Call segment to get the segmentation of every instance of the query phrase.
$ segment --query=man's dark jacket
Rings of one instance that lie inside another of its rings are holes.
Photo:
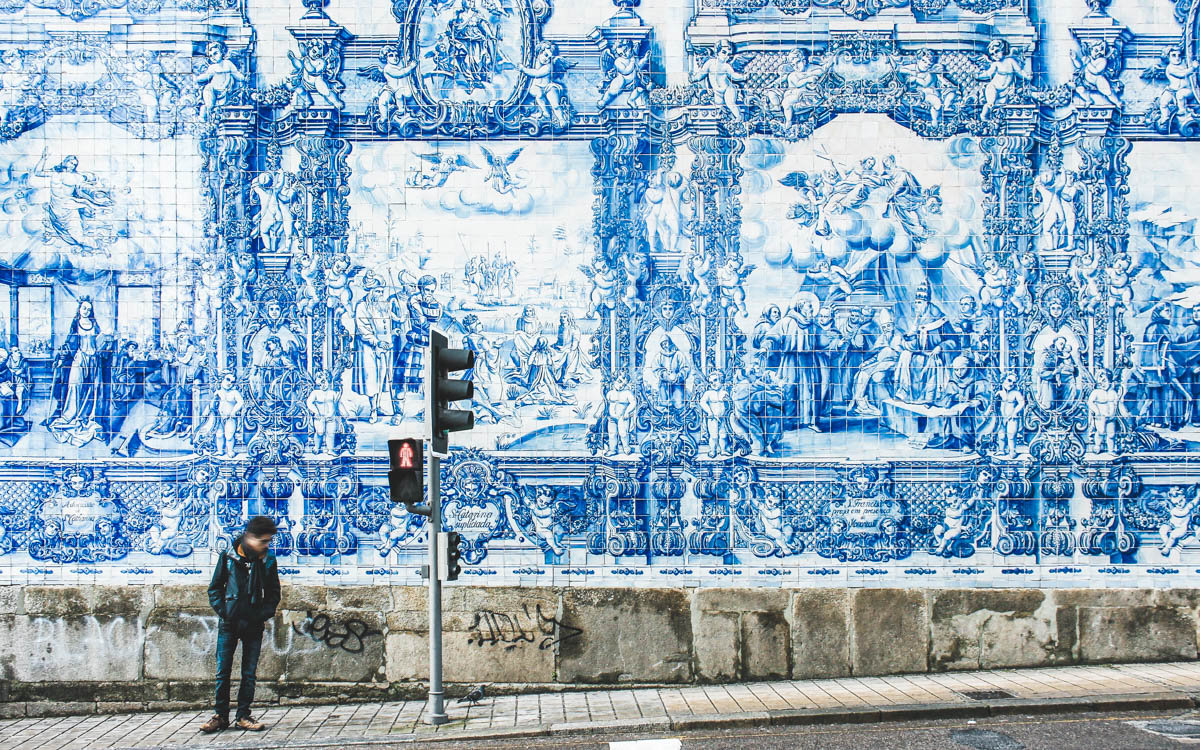
[[[239,631],[260,628],[265,621],[273,618],[280,602],[281,594],[277,563],[273,554],[269,551],[261,558],[246,558],[238,552],[242,541],[240,536],[230,549],[221,553],[208,590],[210,604],[219,617],[233,629]]]

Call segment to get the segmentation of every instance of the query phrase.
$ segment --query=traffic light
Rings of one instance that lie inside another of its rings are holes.
[[[461,571],[460,559],[461,555],[460,547],[461,541],[461,534],[452,531],[439,533],[440,550],[438,575],[440,580],[447,581],[457,580]]]
[[[447,378],[449,373],[474,368],[475,356],[471,350],[448,348],[448,339],[438,331],[431,331],[429,362],[426,384],[429,404],[428,413],[431,431],[431,452],[444,456],[448,450],[448,433],[473,429],[475,415],[469,410],[450,408],[451,403],[473,399],[474,390],[472,381]]]
[[[404,503],[412,513],[413,506],[422,504],[424,499],[423,450],[422,441],[414,438],[388,440],[388,444],[390,463],[389,480],[390,496],[393,503]]]

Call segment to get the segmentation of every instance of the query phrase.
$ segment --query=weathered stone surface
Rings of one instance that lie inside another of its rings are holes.
[[[850,593],[842,589],[807,589],[794,591],[791,606],[792,677],[802,679],[846,676],[850,674]]]
[[[789,624],[781,611],[750,611],[742,615],[741,630],[743,679],[786,679],[790,673],[790,641]]]
[[[154,587],[154,608],[168,611],[186,609],[197,610],[210,609],[206,586],[196,585],[160,585]],[[285,592],[292,587],[284,587]]]
[[[563,623],[582,632],[559,645],[558,678],[563,682],[608,683],[623,682],[682,682],[692,679],[690,670],[692,633],[688,595],[683,590],[661,589],[566,589],[563,593]]]
[[[143,585],[115,586],[93,586],[88,592],[90,603],[90,611],[98,615],[121,615],[134,618],[151,607],[153,594],[151,587]]]
[[[173,610],[168,608],[156,608],[147,621],[144,653],[146,678],[165,680],[191,680],[214,679],[218,618],[210,609]]]
[[[1063,663],[1070,659],[1074,638],[1071,630],[1061,639],[1057,621],[1058,609],[1046,591],[1029,589],[959,590],[930,591],[930,624],[931,638],[930,665],[932,669],[969,669],[1026,666]]]
[[[427,612],[428,594],[428,587],[420,586],[395,586],[390,588],[392,599],[392,612]]]
[[[145,634],[142,624],[134,618],[86,615],[70,617],[31,615],[0,615],[0,674],[6,679],[28,682],[60,680],[91,681],[133,681],[140,677],[142,665],[142,646]]]
[[[504,614],[499,620],[488,618],[480,622],[478,628],[470,631],[448,631],[443,634],[444,668],[447,678],[457,682],[511,682],[515,679],[531,682],[553,682],[555,673],[554,648],[557,635],[552,624],[522,615],[514,615],[509,621]]]
[[[319,611],[326,608],[327,600],[327,589],[321,586],[301,585],[293,585],[289,584],[282,586],[280,610],[309,611]]]
[[[386,679],[390,682],[402,682],[428,679],[428,662],[429,648],[427,636],[404,632],[391,632],[386,639]]]
[[[0,586],[0,614],[14,614],[21,613],[22,587],[17,585]]]
[[[917,590],[891,589],[864,589],[854,592],[852,602],[854,633],[851,650],[854,675],[878,675],[908,672],[925,672],[928,664],[929,630],[928,614],[924,592]]]
[[[1146,590],[1125,588],[1103,588],[1089,589],[1064,589],[1054,590],[1053,595],[1057,605],[1067,607],[1111,607],[1144,606],[1149,603],[1150,598]]]
[[[90,612],[90,606],[86,589],[73,586],[53,586],[32,585],[24,587],[24,607],[27,614],[54,616],[80,616]]]
[[[703,612],[748,612],[752,611],[783,612],[788,607],[789,592],[782,589],[723,588],[710,588],[693,590],[693,608]]]
[[[1190,660],[1197,657],[1197,643],[1196,618],[1190,610],[1179,608],[1144,606],[1120,607],[1079,607],[1079,639],[1080,657],[1085,662],[1104,662]]]
[[[693,620],[695,667],[697,679],[707,682],[718,682],[736,680],[741,671],[741,639],[740,616],[737,612],[712,612],[706,613],[693,610]]]
[[[385,587],[354,586],[356,587],[331,588],[327,589],[327,604],[320,609],[330,612],[342,612],[348,610],[360,610],[384,613],[390,610],[392,606],[392,599],[390,591]]]

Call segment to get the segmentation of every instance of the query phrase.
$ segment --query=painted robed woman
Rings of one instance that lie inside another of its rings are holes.
[[[48,423],[49,430],[56,440],[80,446],[95,438],[102,428],[96,418],[103,400],[101,390],[104,380],[102,376],[102,331],[96,319],[92,301],[86,297],[81,300],[56,363],[54,381],[61,395],[57,418]]]

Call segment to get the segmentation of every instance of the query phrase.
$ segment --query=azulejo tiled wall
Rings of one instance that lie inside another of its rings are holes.
[[[464,534],[467,582],[609,585],[1175,585],[1199,571],[1200,259],[1194,235],[1200,204],[1199,0],[588,0],[399,0],[388,2],[193,0],[14,0],[0,11],[0,579],[10,582],[197,580],[252,513],[279,520],[276,548],[289,581],[418,583],[425,525],[387,502],[384,441],[422,432],[422,351],[434,326],[476,351],[477,429],[460,437],[444,473],[446,523]]]

